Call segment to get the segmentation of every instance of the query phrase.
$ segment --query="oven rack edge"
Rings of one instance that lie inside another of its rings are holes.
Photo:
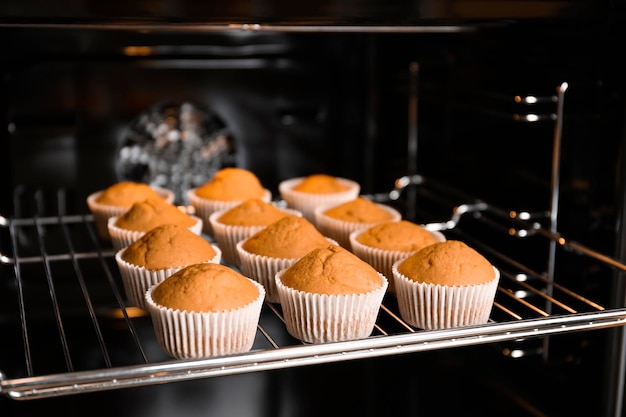
[[[626,308],[609,310],[505,323],[489,323],[482,325],[440,330],[417,331],[406,334],[383,336],[373,336],[366,339],[322,344],[283,347],[273,350],[259,350],[225,357],[191,360],[175,360],[143,365],[136,365],[89,371],[68,372],[28,378],[8,379],[0,373],[0,392],[12,399],[25,400],[167,383],[261,371],[411,353],[440,349],[525,339],[560,333],[591,330],[626,325]]]
[[[439,330],[424,330],[412,328],[403,323],[404,331],[397,333],[389,333],[376,327],[375,332],[366,339],[320,344],[296,344],[282,346],[272,343],[273,347],[253,350],[245,353],[221,357],[189,360],[167,360],[120,366],[111,366],[98,369],[61,372],[12,378],[0,368],[0,394],[15,400],[26,400],[176,382],[188,380],[368,358],[509,341],[523,341],[551,335],[623,326],[626,322],[626,307],[607,309],[565,288],[586,305],[584,309],[566,308],[563,313],[554,313],[549,309],[540,312],[539,317],[519,317],[498,321],[491,319],[487,324]],[[625,264],[569,240],[535,222],[516,219],[522,230],[546,238],[550,243],[621,271],[626,271]],[[454,205],[450,220],[425,224],[432,230],[456,230],[464,215],[488,220],[489,213],[498,218],[509,218],[512,212],[502,210],[480,201],[473,200],[467,204]],[[58,224],[65,227],[67,223],[86,223],[93,236],[93,215],[64,215],[58,216],[8,219],[0,216],[0,227],[11,230],[27,225],[41,227]],[[441,184],[430,183],[419,176],[397,187],[390,194],[369,196],[376,200],[396,200],[409,184],[422,186],[428,184],[440,192],[444,189]],[[113,257],[113,251],[100,249],[95,253],[58,254],[55,259],[90,257]],[[0,262],[7,264],[18,262],[2,253]],[[267,302],[266,307],[280,317],[279,307]],[[384,303],[380,312],[398,318]],[[500,287],[497,293],[512,297],[512,291]],[[33,263],[42,261],[34,257],[26,257],[20,262]],[[552,288],[551,279],[539,276]],[[541,295],[548,300],[553,300],[550,293]],[[512,229],[508,226],[502,226],[508,234]],[[511,278],[511,274],[505,270],[503,275]],[[264,334],[263,328],[259,326],[258,334]],[[499,309],[506,310],[497,303]]]

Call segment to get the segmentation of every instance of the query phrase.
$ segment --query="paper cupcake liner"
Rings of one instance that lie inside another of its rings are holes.
[[[347,179],[337,177],[337,181],[349,187],[347,190],[335,193],[316,194],[314,193],[306,193],[294,190],[292,188],[303,181],[304,177],[295,178],[286,180],[279,183],[279,193],[289,208],[295,209],[301,212],[305,218],[315,225],[316,220],[314,212],[316,208],[320,207],[324,208],[340,204],[354,199],[358,197],[360,192],[360,186],[357,182]]]
[[[494,267],[494,279],[484,284],[465,286],[448,286],[419,283],[412,280],[398,272],[397,265],[403,260],[398,260],[392,267],[396,288],[396,294],[400,316],[410,325],[426,330],[431,330],[481,324],[486,323],[489,319],[495,297],[500,275],[499,270]]]
[[[232,208],[243,202],[243,200],[213,200],[200,197],[195,194],[197,187],[187,191],[186,194],[189,204],[193,206],[195,210],[195,215],[199,217],[204,221],[203,226],[203,232],[210,236],[213,236],[212,226],[210,222],[210,217],[212,213],[223,210]],[[265,193],[262,197],[262,200],[266,202],[270,202],[272,197],[271,191],[265,188]]]
[[[395,295],[395,280],[393,276],[392,267],[395,262],[411,255],[415,251],[399,251],[376,248],[365,245],[356,239],[367,229],[361,229],[353,232],[349,235],[350,246],[353,253],[373,267],[388,278],[389,282],[388,292]],[[439,231],[429,231],[438,242],[446,241],[446,237]]]
[[[86,201],[89,209],[94,217],[94,224],[99,237],[107,241],[111,239],[108,230],[108,220],[110,217],[119,216],[125,213],[130,207],[122,207],[98,203],[97,200],[104,190],[103,190],[92,193],[88,196]],[[155,191],[169,203],[173,203],[175,196],[174,192],[166,188],[151,186]]]
[[[231,225],[220,223],[218,220],[221,215],[230,209],[224,209],[212,213],[209,217],[213,234],[215,240],[222,250],[224,262],[234,266],[240,266],[240,261],[238,252],[236,246],[238,242],[247,238],[266,227],[266,225],[249,226]],[[302,215],[299,211],[285,208],[278,208],[288,214],[301,217]]]
[[[373,226],[381,222],[369,223],[353,222],[340,220],[327,216],[323,213],[326,208],[316,208],[314,212],[316,220],[315,223],[322,234],[323,234],[334,239],[343,247],[351,251],[350,241],[349,237],[352,232],[365,229]],[[384,204],[376,203],[377,206],[389,213],[391,217],[387,221],[398,221],[403,217],[399,211],[392,207]]]
[[[338,295],[316,294],[295,290],[284,285],[280,279],[285,270],[281,270],[274,276],[282,308],[286,328],[290,335],[305,342],[314,343],[320,343],[344,341],[365,338],[370,336],[373,330],[388,283],[387,279],[381,274],[381,286],[377,289],[364,294]]]
[[[300,258],[280,258],[264,256],[251,253],[242,248],[243,241],[236,243],[236,248],[239,257],[241,270],[244,275],[255,280],[265,287],[266,291],[266,300],[273,303],[280,303],[280,299],[276,288],[275,277],[276,273],[293,265]],[[333,239],[327,238],[329,244],[338,245]]]
[[[120,272],[125,293],[129,301],[134,305],[145,310],[147,309],[145,298],[145,293],[151,286],[164,280],[171,275],[187,265],[171,268],[155,270],[151,270],[131,264],[121,258],[126,247],[116,252],[115,257]],[[222,255],[221,250],[217,246],[212,244],[213,248],[217,254],[212,258],[204,262],[220,263]]]
[[[115,251],[118,251],[128,246],[143,236],[147,232],[141,231],[136,231],[124,229],[116,226],[115,223],[117,220],[118,216],[114,216],[108,219],[108,229],[112,244]],[[202,219],[193,215],[190,215],[195,221],[195,223],[187,229],[198,235],[202,233],[203,222]]]
[[[177,359],[185,359],[214,357],[246,352],[252,348],[255,339],[261,311],[265,295],[265,290],[261,285],[251,280],[259,291],[259,297],[252,302],[239,308],[222,312],[197,312],[176,310],[158,305],[152,298],[152,292],[158,283],[149,288],[145,295],[147,308],[150,313],[158,343],[167,354]]]

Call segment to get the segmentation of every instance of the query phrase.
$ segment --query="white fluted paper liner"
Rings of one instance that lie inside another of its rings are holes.
[[[201,197],[196,194],[197,187],[187,191],[186,194],[189,204],[194,207],[196,215],[204,220],[203,232],[210,236],[213,236],[212,225],[211,227],[210,218],[211,214],[217,211],[233,208],[243,202],[245,200],[214,200]],[[270,202],[272,198],[271,190],[265,188],[265,192],[261,199],[266,202]]]
[[[129,301],[136,306],[142,309],[146,310],[145,292],[153,285],[162,281],[174,273],[188,265],[163,269],[153,270],[131,264],[122,259],[123,253],[126,249],[126,247],[116,252],[115,259],[119,268],[125,293]],[[216,254],[213,258],[205,261],[207,263],[221,263],[222,253],[220,248],[213,244],[211,244]]]
[[[115,251],[118,251],[128,246],[143,236],[147,232],[143,231],[136,231],[124,229],[116,226],[115,224],[119,216],[114,216],[108,219],[108,229],[112,244]],[[202,234],[203,223],[202,219],[193,215],[189,215],[196,221],[192,226],[188,227],[189,230],[198,235]]]
[[[381,285],[378,289],[362,294],[340,295],[333,295],[309,293],[293,289],[284,285],[280,279],[285,270],[281,270],[276,275],[275,279],[287,331],[294,337],[305,342],[320,343],[344,341],[365,338],[371,335],[387,288],[388,280],[380,273]]]
[[[376,269],[388,278],[389,282],[388,292],[395,294],[395,280],[393,277],[392,266],[397,260],[405,258],[412,254],[414,251],[405,251],[389,250],[367,246],[357,240],[361,233],[367,229],[360,229],[350,233],[349,237],[351,249],[353,253]],[[436,241],[441,242],[446,240],[445,236],[440,231],[428,231],[435,237]]]
[[[108,230],[108,220],[110,217],[119,216],[126,212],[129,208],[98,203],[97,200],[104,191],[103,190],[92,193],[87,197],[86,202],[94,218],[94,223],[98,236],[108,241],[110,237]],[[173,203],[175,196],[174,192],[166,188],[151,186],[157,193],[169,203]]]
[[[266,290],[266,300],[273,303],[280,303],[280,299],[276,288],[275,277],[276,273],[281,270],[289,267],[299,260],[299,258],[281,258],[264,256],[248,252],[242,246],[245,241],[241,241],[236,244],[236,248],[239,257],[241,270],[244,275],[255,280],[264,286]],[[338,245],[334,239],[327,238],[329,244]]]
[[[231,209],[224,209],[212,213],[209,217],[209,221],[211,225],[214,239],[222,250],[224,262],[234,266],[240,266],[240,260],[236,247],[236,243],[247,238],[266,227],[266,225],[247,226],[222,224],[219,220],[222,214]],[[300,217],[303,215],[298,211],[291,209],[279,207],[280,210],[288,214]]]
[[[305,218],[315,225],[316,220],[314,212],[317,207],[331,207],[354,199],[358,197],[360,192],[360,184],[354,181],[343,178],[337,178],[338,182],[349,187],[347,190],[334,193],[307,193],[292,189],[306,178],[304,176],[285,180],[279,183],[279,192],[281,197],[286,203],[289,208],[295,209],[301,212]]]
[[[483,324],[488,321],[495,297],[500,275],[499,270],[494,267],[494,279],[484,284],[464,286],[447,286],[421,283],[414,281],[399,273],[397,267],[402,259],[395,262],[392,267],[396,288],[396,294],[400,315],[409,325],[426,330],[432,330],[471,325]]]
[[[316,220],[315,223],[319,231],[324,235],[335,239],[342,247],[351,251],[350,241],[349,237],[352,232],[369,228],[381,222],[369,223],[344,221],[327,216],[323,213],[327,208],[318,208],[314,210]],[[391,206],[379,203],[376,203],[377,206],[390,214],[390,218],[383,221],[398,221],[402,219],[401,213]]]
[[[252,347],[255,339],[261,311],[265,295],[265,290],[261,285],[250,279],[259,291],[259,296],[253,301],[242,307],[222,312],[197,312],[176,310],[158,305],[152,298],[152,293],[158,284],[153,285],[145,292],[146,304],[150,313],[158,343],[166,353],[177,359],[183,359],[202,358],[235,354],[249,351]]]

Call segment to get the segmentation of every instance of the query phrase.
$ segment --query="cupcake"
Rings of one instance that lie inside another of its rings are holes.
[[[236,246],[243,274],[261,283],[266,288],[266,300],[277,303],[279,300],[275,284],[275,276],[277,272],[292,265],[300,258],[315,248],[325,247],[331,244],[337,244],[337,242],[323,235],[305,218],[301,216],[287,216],[263,228],[251,236],[237,243]]]
[[[406,220],[384,222],[367,228],[354,231],[349,234],[350,245],[352,252],[371,265],[378,271],[385,275],[389,281],[388,291],[395,294],[395,284],[393,279],[392,268],[393,263],[428,245],[441,241],[446,241],[445,237],[441,232],[428,230],[422,226]]]
[[[167,202],[162,199],[149,198],[149,199],[134,203],[131,208],[121,215],[109,218],[108,223],[108,230],[112,240],[113,246],[116,251],[128,246],[154,227],[164,224],[178,224],[184,226],[199,235],[202,231],[202,225],[203,221],[197,217],[184,212],[176,206]]]
[[[123,181],[112,185],[105,189],[93,193],[88,196],[86,201],[89,209],[93,215],[97,234],[101,238],[107,241],[110,240],[107,224],[109,218],[115,216],[119,216],[129,209],[136,202],[151,198],[161,197],[169,203],[173,203],[175,195],[171,190],[142,183],[130,181]]]
[[[323,234],[336,240],[340,245],[351,251],[349,236],[353,231],[364,229],[383,222],[393,221],[397,221],[401,220],[401,215],[399,211],[390,206],[383,204],[374,202],[364,197],[358,197],[354,199],[331,207],[323,208],[317,208],[315,211],[316,225]]]
[[[150,286],[162,281],[169,276],[188,265],[207,262],[220,263],[221,259],[221,250],[216,246],[210,243],[201,236],[178,224],[163,224],[152,229],[128,246],[116,252],[115,259],[120,270],[123,284],[127,298],[136,306],[145,309],[145,293]]]
[[[250,198],[234,207],[215,212],[210,215],[209,219],[215,240],[222,251],[224,262],[236,266],[240,266],[239,257],[236,248],[236,243],[250,236],[270,224],[288,215],[301,216],[301,213],[295,210],[278,207],[259,198]]]
[[[486,258],[463,242],[454,239],[429,245],[407,257],[396,261],[392,267],[396,288],[396,294],[400,315],[410,325],[427,330],[448,328],[460,326],[483,324],[487,322],[493,305],[500,275],[499,271]]]
[[[164,351],[174,358],[182,359],[214,357],[245,352],[252,348],[254,341],[266,290],[261,285],[225,265],[214,263],[202,263],[187,266],[149,288],[145,295],[147,308],[150,314],[157,339]]]
[[[275,279],[287,330],[292,336],[305,342],[316,343],[334,342],[358,339],[368,337],[372,333],[388,283],[386,277],[352,253],[337,245],[330,245],[323,248],[314,249],[288,268],[277,272]]]
[[[325,174],[314,174],[304,177],[299,177],[285,180],[279,183],[279,191],[281,198],[286,202],[287,207],[295,209],[301,212],[305,218],[314,224],[316,221],[314,212],[316,208],[333,206],[348,201],[352,200],[358,196],[360,191],[360,185],[356,182],[345,178],[337,177]]]
[[[257,176],[252,172],[242,168],[232,167],[228,167],[217,171],[213,177],[205,183],[195,188],[188,190],[186,194],[190,204],[194,207],[196,215],[204,221],[203,231],[208,235],[213,236],[210,220],[210,215],[214,212],[234,207],[246,200],[252,198],[259,198],[267,202],[271,201],[271,193],[268,189],[264,188]]]

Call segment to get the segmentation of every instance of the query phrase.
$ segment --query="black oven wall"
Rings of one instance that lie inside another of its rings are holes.
[[[223,122],[235,152],[223,164],[234,164],[253,170],[276,196],[278,180],[307,173],[325,172],[361,179],[363,175],[363,156],[366,146],[366,126],[363,122],[368,102],[366,35],[330,36],[263,34],[235,34],[194,36],[150,35],[42,30],[15,34],[3,65],[3,95],[7,128],[3,161],[7,192],[19,186],[65,187],[76,194],[76,205],[84,205],[84,198],[95,189],[123,178],[118,167],[121,150],[129,136],[128,130],[138,117],[158,105],[191,103],[209,112]],[[198,172],[186,189],[208,180],[212,172]],[[7,213],[12,210],[3,203],[2,212]]]
[[[285,34],[272,33],[188,34],[26,29],[14,31],[3,59],[3,114],[7,127],[3,139],[4,196],[18,187],[66,187],[75,197],[75,207],[84,207],[84,196],[132,172],[119,170],[120,153],[137,118],[156,105],[189,101],[207,109],[223,122],[232,141],[233,153],[222,162],[251,168],[276,195],[277,182],[288,177],[323,171],[352,178],[361,182],[365,193],[385,191],[412,167],[505,207],[529,210],[544,209],[548,202],[554,123],[550,118],[529,124],[518,119],[527,112],[550,116],[556,110],[553,102],[527,107],[513,101],[519,95],[553,96],[561,82],[570,84],[565,100],[563,176],[564,194],[575,193],[574,200],[611,197],[612,168],[621,138],[622,85],[618,55],[609,52],[617,48],[618,26],[543,21],[491,26],[477,32],[442,34]],[[417,153],[408,151],[410,83],[417,86]],[[209,170],[192,178],[196,185],[212,174]],[[14,209],[3,199],[1,212],[10,213]],[[419,67],[411,80],[411,64]]]

